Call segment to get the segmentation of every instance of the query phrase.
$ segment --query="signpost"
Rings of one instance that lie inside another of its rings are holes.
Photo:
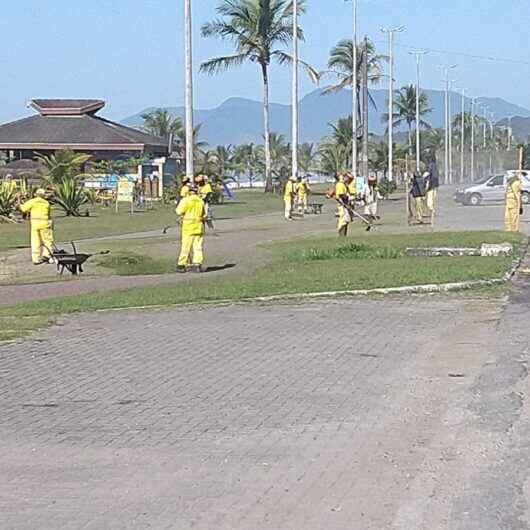
[[[121,202],[130,203],[131,214],[134,213],[134,182],[133,182],[126,178],[121,178],[118,182],[117,194],[116,199],[116,212],[118,212],[119,204]]]

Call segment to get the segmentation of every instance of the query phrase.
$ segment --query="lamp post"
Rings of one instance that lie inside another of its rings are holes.
[[[471,102],[471,181],[474,182],[475,178],[475,113],[476,99],[478,98],[473,98]]]
[[[185,41],[185,108],[186,130],[186,174],[188,178],[193,179],[194,175],[194,166],[193,115],[193,69],[192,46],[192,9],[191,0],[185,0],[184,5]]]
[[[298,107],[299,103],[299,71],[298,30],[298,0],[293,0],[293,68],[292,91],[292,177],[298,177],[298,152],[299,130],[299,111]]]
[[[420,165],[421,161],[420,130],[420,70],[421,60],[422,56],[426,55],[429,52],[417,50],[419,51],[410,52],[411,55],[415,56],[416,60],[417,77],[416,90],[416,171],[419,172]]]
[[[464,182],[464,176],[465,170],[464,172],[465,156],[465,96],[466,90],[464,87],[462,90],[462,101],[461,124],[461,169],[460,182]]]
[[[353,8],[353,32],[352,36],[353,50],[352,87],[352,128],[353,132],[352,145],[352,174],[355,180],[358,175],[358,137],[357,133],[358,129],[358,90],[358,53],[357,44],[358,40],[357,33],[358,7],[358,0],[352,0]]]
[[[405,31],[405,26],[397,26],[399,27],[387,28],[380,28],[383,33],[388,34],[389,42],[389,107],[388,116],[389,120],[388,127],[388,180],[393,182],[393,111],[394,79],[394,34]]]
[[[449,183],[450,173],[450,166],[449,145],[450,141],[449,134],[450,123],[449,108],[450,104],[449,99],[449,71],[457,67],[457,64],[447,66],[441,66],[442,71],[444,75],[445,99],[445,123],[444,156],[445,182],[446,184]]]

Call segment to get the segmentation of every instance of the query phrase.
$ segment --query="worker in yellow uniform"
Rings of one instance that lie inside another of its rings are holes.
[[[348,187],[345,181],[345,175],[340,175],[335,187],[335,198],[339,204],[338,213],[339,211],[338,226],[338,232],[339,236],[343,237],[347,236],[348,227],[351,221],[351,216],[346,206],[349,205]]]
[[[206,223],[210,229],[214,228],[212,216],[212,211],[210,205],[213,199],[213,188],[206,175],[199,175],[195,178],[198,188],[198,192],[199,196],[203,201],[205,206],[206,218]]]
[[[52,262],[52,257],[51,252],[54,246],[53,224],[51,220],[51,204],[45,199],[46,193],[44,189],[37,189],[35,193],[35,197],[27,201],[20,206],[21,213],[30,214],[32,263],[36,265]]]
[[[182,185],[180,189],[179,196],[180,194],[180,199],[182,199],[188,196],[189,192],[190,178],[186,176],[182,178]]]
[[[513,177],[508,180],[506,194],[505,223],[505,230],[509,232],[518,232],[520,228],[520,218],[522,206],[522,187],[520,175],[515,176],[517,177]]]
[[[285,186],[284,192],[284,196],[285,212],[284,210],[285,219],[289,221],[294,219],[292,218],[293,208],[293,203],[296,196],[296,185],[297,181],[296,177],[292,176],[288,180]]]
[[[296,188],[298,205],[298,209],[299,213],[303,214],[308,212],[308,199],[310,191],[310,187],[307,178],[299,178]]]
[[[176,209],[176,213],[182,218],[182,234],[181,249],[177,266],[177,272],[182,273],[189,271],[192,272],[202,272],[202,267],[204,260],[203,248],[204,234],[204,225],[206,218],[205,204],[198,194],[198,187],[194,184],[189,184],[189,195],[182,199]]]

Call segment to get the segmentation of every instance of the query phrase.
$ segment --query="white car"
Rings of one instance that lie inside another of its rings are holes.
[[[457,189],[454,198],[455,201],[464,205],[477,206],[484,203],[501,202],[505,201],[506,188],[508,180],[512,177],[517,175],[518,171],[510,170],[504,174],[500,174],[482,179],[465,188]],[[522,200],[524,204],[530,204],[530,171],[522,171],[522,185],[523,191]]]

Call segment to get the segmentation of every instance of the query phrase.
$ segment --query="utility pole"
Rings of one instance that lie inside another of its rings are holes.
[[[457,67],[456,63],[455,65],[445,66],[440,66],[444,76],[445,104],[445,123],[444,130],[445,128],[444,149],[444,163],[445,183],[449,184],[450,172],[449,141],[449,71]]]
[[[462,90],[462,102],[461,125],[461,169],[460,182],[464,182],[465,166],[464,168],[465,162],[465,96],[466,90],[464,87]]]
[[[369,109],[368,86],[368,38],[364,37],[363,56],[363,68],[362,72],[363,78],[363,139],[362,151],[363,175],[366,179],[368,176],[368,153],[369,131]]]
[[[292,91],[292,176],[296,178],[298,177],[298,153],[299,131],[299,57],[298,22],[298,0],[293,0],[293,68]]]
[[[192,45],[192,11],[191,0],[185,0],[184,5],[185,41],[185,104],[186,134],[186,176],[192,180],[194,177],[194,141],[193,134],[194,130],[193,119],[193,68]]]
[[[474,182],[475,178],[475,110],[476,102],[477,98],[472,98],[471,105],[471,181]]]
[[[421,148],[420,143],[421,139],[420,134],[420,93],[421,89],[420,82],[420,70],[421,60],[422,56],[429,52],[417,50],[419,51],[410,52],[411,55],[415,56],[416,60],[417,73],[416,94],[416,170],[419,174],[420,169],[421,157]]]
[[[357,23],[358,14],[357,16],[358,0],[352,0],[353,6],[353,36],[352,40],[353,44],[353,58],[352,81],[352,128],[353,132],[352,151],[352,174],[355,180],[358,175],[358,83],[358,72]]]
[[[388,34],[389,42],[389,81],[388,122],[388,180],[393,182],[393,113],[394,81],[394,37],[395,33],[399,33],[405,31],[405,26],[398,26],[400,27],[388,28],[381,28],[381,32]]]
[[[452,79],[449,83],[448,104],[448,120],[449,130],[448,134],[449,142],[449,171],[450,181],[452,185],[454,177],[453,170],[453,133],[452,110],[452,85],[457,81]]]

